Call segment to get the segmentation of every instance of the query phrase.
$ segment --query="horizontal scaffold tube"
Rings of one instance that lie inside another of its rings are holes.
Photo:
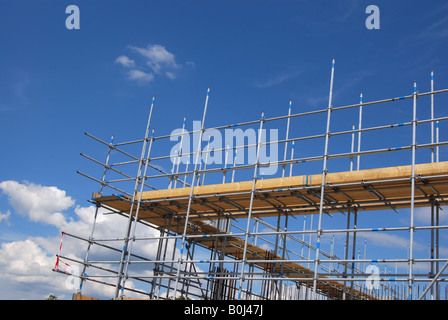
[[[320,231],[323,233],[331,233],[376,232],[399,231],[409,231],[411,227],[385,227],[383,228],[370,228],[348,229],[330,229]],[[251,236],[281,235],[310,234],[316,233],[318,230],[298,230],[294,231],[290,230],[291,231],[251,232]],[[189,239],[218,238],[238,237],[246,234],[244,233],[222,233],[218,234],[190,235],[184,236]],[[137,237],[132,240],[139,241],[143,241],[164,239],[167,240],[180,239],[182,235],[175,235],[173,236],[165,236],[143,237]],[[435,230],[448,229],[448,225],[442,225],[440,226],[424,226],[414,227],[414,230]],[[95,240],[95,242],[122,241],[124,238],[100,238]],[[78,238],[86,241],[90,241],[86,239]]]
[[[412,98],[415,96],[413,94],[409,95],[379,100],[348,105],[337,107],[332,107],[332,111],[334,111],[352,108],[369,106],[383,103],[399,101]],[[264,118],[263,121],[267,122],[280,120],[311,115],[322,113],[325,113],[329,110],[326,108],[322,109],[288,115],[269,118]],[[217,130],[255,124],[259,124],[261,120],[255,120],[239,123],[219,126],[211,128],[204,128],[205,131]],[[444,89],[440,90],[422,93],[418,93],[417,97],[421,97],[430,95],[434,95],[448,92],[448,89]],[[178,133],[176,134],[157,136],[153,139],[164,139],[187,134],[188,133]],[[193,134],[200,133],[202,130],[189,131],[188,134]]]

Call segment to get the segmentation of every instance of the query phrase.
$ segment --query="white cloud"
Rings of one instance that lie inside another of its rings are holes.
[[[128,79],[133,80],[139,81],[139,82],[143,83],[152,81],[154,79],[154,75],[151,73],[146,73],[140,70],[134,69],[132,70],[130,70],[128,74]]]
[[[135,61],[131,59],[126,56],[122,55],[123,56],[119,56],[115,61],[115,63],[121,64],[122,66],[127,67],[134,67],[135,65]]]
[[[0,299],[45,299],[51,293],[56,292],[61,282],[61,277],[56,276],[54,272],[51,271],[53,262],[53,257],[46,252],[43,248],[39,246],[33,241],[28,239],[24,241],[19,241],[7,243],[3,243],[0,248],[0,277],[2,284],[2,288],[0,291]]]
[[[177,73],[183,66],[177,62],[174,54],[166,49],[164,46],[157,44],[154,45],[150,44],[145,47],[129,46],[130,51],[134,54],[133,58],[123,55],[116,58],[115,63],[119,64],[126,68],[127,79],[142,83],[146,83],[154,80],[155,76],[164,76],[172,80],[177,77]],[[190,67],[194,67],[194,62],[190,61],[185,64]]]
[[[156,73],[160,74],[162,68],[169,68],[178,69],[179,67],[175,60],[175,55],[167,50],[164,46],[160,45],[149,45],[145,48],[143,48],[132,46],[128,47],[132,50],[138,53],[146,59],[146,64]]]
[[[22,184],[15,181],[4,181],[0,183],[0,189],[4,193],[8,195],[10,204],[12,205],[17,214],[28,217],[32,222],[44,222],[59,227],[64,227],[65,219],[61,212],[72,206],[74,204],[74,200],[69,197],[67,197],[65,191],[59,189],[55,187],[45,187],[26,182]]]
[[[54,294],[61,299],[70,299],[74,289],[67,286],[68,277],[52,271],[56,261],[56,255],[59,251],[60,233],[56,236],[29,237],[25,240],[4,242],[0,248],[0,299],[45,299],[50,294]],[[86,207],[75,205],[75,201],[62,190],[55,187],[43,186],[27,182],[21,183],[14,181],[2,181],[0,185],[0,191],[7,195],[9,202],[13,209],[5,214],[0,215],[1,219],[16,214],[32,221],[54,226],[59,232],[63,231],[80,237],[89,238],[96,209],[94,205]],[[100,208],[98,212],[94,237],[99,238],[123,237],[127,218],[114,214],[110,214],[104,209]],[[62,247],[62,255],[83,260],[86,252],[87,243],[65,235]],[[113,287],[93,284],[89,281],[86,285],[91,291],[92,296],[113,298]],[[134,253],[154,259],[157,248],[156,243],[147,241],[141,246],[135,245],[133,249]],[[92,249],[92,258],[106,261],[113,251],[100,250]],[[160,235],[157,230],[147,228],[137,228],[137,236],[146,237],[152,237]],[[118,248],[122,248],[122,240],[108,244]],[[130,280],[125,284],[132,288],[136,285]],[[103,267],[116,269],[116,265]],[[96,274],[95,269],[90,269],[91,274]],[[66,266],[61,262],[61,270]],[[68,213],[72,214],[73,218],[68,217]],[[68,261],[69,265],[77,265]]]

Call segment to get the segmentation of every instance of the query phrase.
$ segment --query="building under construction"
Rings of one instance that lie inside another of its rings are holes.
[[[111,287],[114,299],[295,300],[333,299],[337,300],[416,299],[446,299],[448,252],[443,246],[447,236],[442,207],[447,204],[448,184],[447,140],[439,131],[448,115],[440,106],[448,90],[434,90],[434,73],[428,80],[432,89],[421,93],[415,82],[407,95],[366,102],[361,94],[355,105],[333,106],[333,85],[335,65],[332,61],[328,104],[325,108],[294,114],[291,100],[285,107],[287,115],[271,117],[263,113],[256,120],[207,128],[210,88],[206,94],[202,120],[193,130],[187,131],[187,120],[183,118],[182,128],[169,135],[157,136],[150,118],[157,109],[154,98],[151,103],[145,134],[142,139],[124,142],[108,141],[86,134],[104,147],[104,160],[82,155],[101,167],[100,175],[80,174],[99,183],[90,201],[97,207],[90,237],[86,238],[66,231],[62,234],[86,246],[85,257],[73,257],[61,247],[54,270],[80,279],[75,298],[92,297],[85,284],[89,283]],[[95,234],[95,222],[100,213],[122,216],[122,234],[110,234],[110,238],[98,238]],[[218,147],[209,139],[231,129],[244,135]],[[401,111],[399,119],[366,115],[381,114],[392,104]],[[305,135],[301,129],[310,122],[323,131]],[[68,273],[65,267],[70,264],[79,266],[79,274]],[[346,128],[344,121],[335,120],[338,116],[352,122]],[[152,229],[151,237],[139,231]],[[267,139],[269,129],[278,134]],[[223,161],[215,161],[220,154]]]

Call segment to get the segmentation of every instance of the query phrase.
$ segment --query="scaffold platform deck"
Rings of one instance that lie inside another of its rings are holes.
[[[332,173],[326,173],[323,213],[346,211],[349,206],[356,207],[358,211],[406,208],[411,206],[411,191],[412,165]],[[322,175],[302,175],[291,177],[257,180],[255,184],[255,192],[252,207],[252,215],[262,217],[278,215],[279,209],[293,215],[318,214],[322,180]],[[193,187],[189,221],[198,224],[197,228],[204,228],[203,233],[209,233],[206,226],[200,226],[199,221],[218,219],[221,215],[226,214],[235,219],[247,218],[253,181],[228,183]],[[162,225],[165,215],[183,216],[186,214],[191,187],[150,191],[138,194],[135,200],[140,199],[140,212],[138,218],[157,225]],[[445,199],[448,194],[448,162],[415,164],[415,207],[430,206],[430,198],[435,197]],[[92,200],[121,212],[130,213],[132,200],[129,196],[121,195],[104,196],[94,193]]]

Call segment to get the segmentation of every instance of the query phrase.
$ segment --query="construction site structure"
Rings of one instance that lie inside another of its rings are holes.
[[[264,113],[256,120],[210,128],[205,126],[211,90],[207,90],[202,120],[191,132],[186,130],[186,117],[182,123],[182,129],[167,135],[156,136],[151,120],[155,104],[153,97],[143,139],[125,142],[106,142],[90,134],[85,134],[107,148],[105,161],[81,154],[103,168],[101,178],[80,172],[83,176],[99,183],[100,189],[93,193],[91,200],[96,209],[90,237],[84,237],[64,231],[61,235],[86,244],[86,255],[82,258],[63,253],[62,239],[54,271],[79,278],[75,299],[90,296],[86,283],[113,287],[113,299],[139,298],[145,299],[264,300],[327,299],[344,300],[411,299],[446,299],[448,252],[442,245],[448,234],[440,218],[448,196],[448,163],[444,152],[448,142],[440,139],[439,125],[448,119],[446,110],[435,110],[433,98],[447,93],[448,89],[434,90],[434,73],[431,71],[431,91],[419,92],[414,81],[412,94],[366,102],[361,92],[358,103],[336,107],[332,105],[335,64],[332,60],[328,107],[294,114],[290,100],[287,115],[268,118]],[[95,235],[95,224],[100,213],[122,216],[123,234],[100,238]],[[231,143],[218,148],[211,141],[211,137],[231,129],[244,134],[249,143]],[[281,138],[267,140],[268,129],[278,130],[282,125],[284,129]],[[382,116],[392,103],[400,119]],[[79,266],[79,274],[69,273],[64,267],[69,264]],[[317,133],[303,135],[304,130],[311,122]],[[279,156],[266,160],[268,149]],[[209,161],[218,154],[223,155],[224,161]],[[237,159],[246,153],[248,162]],[[177,141],[177,148],[165,151]],[[143,231],[153,230],[150,237]],[[254,131],[256,139],[249,139]],[[156,155],[161,149],[164,155]],[[273,174],[265,174],[274,168]]]

